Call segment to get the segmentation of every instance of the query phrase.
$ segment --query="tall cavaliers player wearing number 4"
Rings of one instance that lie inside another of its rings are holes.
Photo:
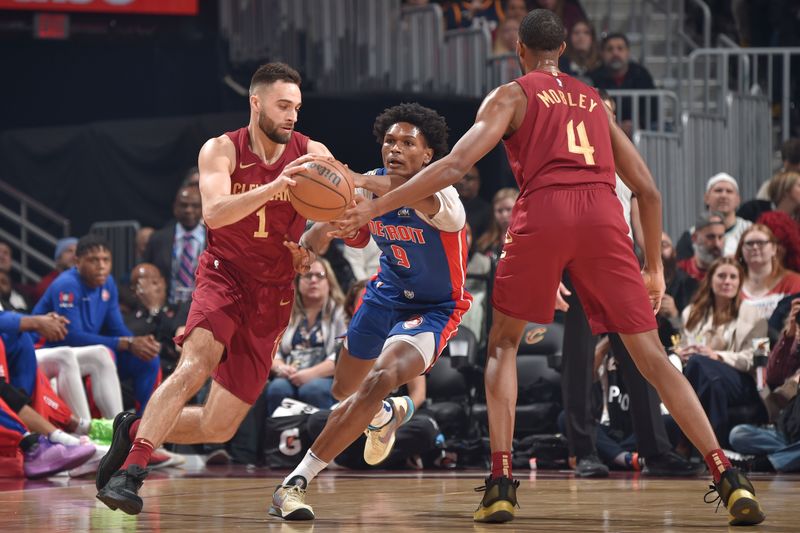
[[[517,482],[511,477],[510,456],[516,397],[516,353],[526,321],[545,323],[552,321],[562,270],[569,273],[595,333],[618,332],[642,374],[652,383],[686,435],[703,454],[714,479],[713,487],[730,513],[730,525],[755,524],[764,519],[750,481],[731,465],[720,448],[697,397],[684,377],[669,364],[658,339],[654,317],[665,288],[660,257],[661,197],[647,168],[630,141],[609,116],[596,91],[557,70],[558,57],[565,49],[563,26],[558,16],[547,10],[533,10],[521,22],[517,50],[525,75],[487,95],[470,130],[460,139],[448,156],[429,166],[401,187],[372,202],[363,202],[342,216],[341,231],[351,231],[376,215],[409,203],[460,179],[472,165],[503,139],[521,193],[514,208],[502,258],[498,265],[493,296],[494,313],[485,375],[493,469],[474,519],[481,522],[502,522],[514,518]],[[645,265],[641,274],[631,248],[620,204],[614,194],[614,166],[639,201],[645,244]]]
[[[266,384],[275,348],[290,319],[294,273],[307,271],[315,257],[297,244],[307,221],[290,205],[287,188],[296,182],[284,174],[298,158],[308,153],[330,156],[326,147],[293,130],[301,103],[300,76],[285,64],[271,63],[257,69],[250,84],[250,121],[247,127],[207,140],[199,154],[200,186],[204,217],[208,231],[208,247],[199,260],[196,285],[184,335],[175,340],[184,348],[175,372],[154,393],[141,420],[125,412],[116,417],[111,448],[97,471],[98,498],[111,508],[135,515],[142,510],[142,501],[137,493],[148,472],[145,468],[152,450],[164,442],[181,443],[225,442],[230,439]],[[210,375],[214,378],[207,402],[201,407],[184,407]]]

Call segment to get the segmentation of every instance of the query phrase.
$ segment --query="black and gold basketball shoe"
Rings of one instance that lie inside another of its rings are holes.
[[[752,484],[742,472],[735,468],[729,468],[722,473],[719,483],[712,484],[705,498],[706,503],[713,503],[719,499],[729,512],[729,525],[734,526],[759,524],[765,519],[765,515],[762,511],[755,495],[755,490]],[[719,495],[709,501],[708,497],[715,492]]]
[[[126,412],[121,412],[114,418],[113,427],[112,441],[107,453],[101,460],[98,467],[96,475],[96,487],[98,491],[102,490],[110,480],[113,474],[119,470],[124,463],[132,446],[132,440],[129,435],[131,425],[141,417],[132,413]]]
[[[511,521],[514,517],[515,507],[518,507],[516,495],[516,490],[519,485],[519,481],[510,479],[505,476],[493,479],[491,476],[486,479],[485,485],[475,489],[476,492],[484,492],[483,496],[479,506],[474,513],[474,521],[479,522],[485,522],[498,523]]]

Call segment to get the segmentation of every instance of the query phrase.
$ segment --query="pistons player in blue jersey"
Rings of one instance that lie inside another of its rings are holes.
[[[305,502],[305,491],[310,481],[363,432],[368,435],[363,458],[370,464],[378,464],[388,456],[394,442],[396,430],[413,415],[414,407],[408,396],[386,398],[391,392],[427,371],[456,332],[462,316],[469,308],[472,298],[464,288],[467,254],[465,231],[465,211],[454,188],[450,186],[416,203],[377,217],[344,240],[348,246],[364,247],[372,237],[382,252],[379,271],[368,283],[363,299],[349,326],[344,347],[337,362],[332,393],[337,399],[344,400],[331,414],[326,426],[300,464],[275,491],[269,513],[290,520],[314,519],[313,509]],[[399,186],[448,151],[446,122],[435,111],[411,102],[387,109],[375,120],[374,131],[380,146],[384,166],[365,175],[353,174],[355,186],[361,188],[361,198],[379,196]],[[300,239],[303,246],[316,250],[333,235],[338,236],[332,225],[318,223]]]

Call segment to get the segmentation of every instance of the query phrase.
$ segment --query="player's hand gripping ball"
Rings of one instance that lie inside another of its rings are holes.
[[[297,184],[289,188],[289,198],[296,211],[309,220],[324,222],[336,219],[351,205],[354,195],[354,186],[347,168],[341,163],[333,158],[321,157],[313,157],[301,165],[299,169],[293,171],[291,177]]]

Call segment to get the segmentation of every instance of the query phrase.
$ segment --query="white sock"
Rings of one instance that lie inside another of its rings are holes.
[[[328,464],[317,457],[309,450],[300,463],[283,481],[282,485],[299,485],[305,489],[308,485]],[[298,483],[297,477],[302,478],[303,483]]]
[[[81,418],[78,421],[78,425],[75,431],[76,434],[83,435],[88,435],[90,430],[91,423],[91,419]]]
[[[369,424],[369,429],[378,429],[382,427],[392,420],[394,412],[392,404],[387,400],[383,400],[382,405]]]
[[[60,429],[56,429],[48,436],[49,440],[53,443],[58,443],[62,444],[66,446],[76,446],[80,444],[80,440],[78,438],[68,434]]]

